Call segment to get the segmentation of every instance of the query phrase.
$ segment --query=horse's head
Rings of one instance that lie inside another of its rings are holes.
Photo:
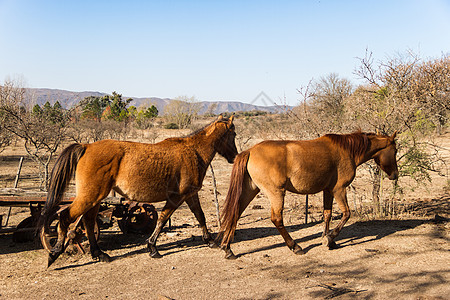
[[[397,165],[396,156],[397,151],[396,146],[395,139],[397,131],[391,136],[383,136],[377,134],[377,138],[385,139],[386,142],[386,146],[374,154],[373,158],[378,166],[387,174],[389,179],[393,180],[397,179],[399,174]]]
[[[236,134],[235,131],[235,127],[233,123],[234,116],[232,116],[227,120],[220,116],[215,123],[215,127],[223,133],[218,141],[215,146],[216,151],[228,161],[229,163],[233,163],[234,159],[238,153],[235,142],[235,138]]]

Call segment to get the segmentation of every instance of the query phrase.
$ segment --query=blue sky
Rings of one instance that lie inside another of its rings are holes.
[[[288,104],[296,104],[300,98],[297,89],[308,84],[309,80],[334,72],[356,84],[360,83],[353,73],[359,62],[357,57],[363,57],[367,47],[379,61],[411,49],[423,58],[435,58],[450,53],[450,0],[404,1],[389,0],[375,1],[134,1],[46,1],[0,0],[0,81],[18,77],[24,79],[27,87],[64,89],[74,91],[97,91],[110,93],[116,91],[128,97],[152,97],[171,98],[184,95],[203,101],[232,100],[250,103],[262,91],[279,105],[285,97]]]

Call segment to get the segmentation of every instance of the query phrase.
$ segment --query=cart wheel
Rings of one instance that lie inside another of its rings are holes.
[[[43,246],[49,253],[56,243],[58,238],[57,233],[57,229],[59,222],[56,215],[51,219],[48,233],[44,233],[44,228],[41,229],[40,235],[40,239]],[[76,230],[77,237],[76,235],[75,239],[82,243],[87,241],[87,236],[82,222],[81,221]],[[94,234],[97,241],[99,238],[100,232],[98,223],[98,219],[97,219],[94,226]]]
[[[44,228],[42,226],[40,233],[40,239],[43,246],[48,252],[50,252],[52,248],[53,248],[57,241],[57,231],[58,223],[59,223],[56,215],[52,217],[50,221],[49,232],[47,233],[44,232]]]
[[[34,222],[34,218],[30,216],[21,221],[17,226],[18,231],[13,232],[13,241],[16,243],[22,243],[32,241],[34,240],[34,230],[31,230],[35,226]],[[30,229],[25,231],[20,231],[20,229]]]
[[[137,205],[130,208],[127,213],[126,217],[125,217],[118,221],[119,226],[122,232],[127,233],[131,233],[150,234],[154,231],[158,217],[158,215],[153,205],[146,204],[142,205]]]

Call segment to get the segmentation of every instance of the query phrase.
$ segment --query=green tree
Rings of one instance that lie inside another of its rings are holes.
[[[48,100],[43,106],[43,108],[42,108],[44,113],[49,113],[52,108],[51,104],[50,104]]]
[[[34,104],[33,111],[32,109],[33,114],[37,115],[41,115],[43,112],[42,108],[37,104],[35,106]]]
[[[102,115],[107,106],[110,104],[110,100],[108,96],[100,97],[94,96],[90,96],[85,98],[81,101],[79,105],[81,106],[82,111],[81,118],[88,119],[97,120],[95,121],[101,122]]]
[[[152,106],[148,107],[144,103],[135,113],[135,120],[137,128],[142,129],[148,129],[153,126],[152,125],[153,119],[157,117],[158,115],[158,110],[155,105],[150,105]]]
[[[149,119],[154,118],[158,116],[158,110],[155,105],[150,106],[152,107],[147,108],[144,112],[144,116]]]
[[[128,117],[128,113],[127,108],[128,104],[134,99],[128,97],[127,101],[122,99],[122,95],[117,93],[114,91],[111,96],[106,96],[104,97],[109,97],[110,104],[109,105],[110,109],[109,113],[107,117],[108,119],[112,119],[119,122],[125,121]]]
[[[68,115],[59,102],[60,101],[56,101],[55,103],[48,112],[46,118],[51,122],[55,124],[60,124],[64,126],[67,120]]]

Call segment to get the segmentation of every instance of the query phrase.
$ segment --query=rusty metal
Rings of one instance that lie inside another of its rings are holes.
[[[131,202],[123,217],[118,221],[119,227],[124,233],[129,233],[150,234],[154,231],[156,224],[158,216],[156,210],[153,205]]]

